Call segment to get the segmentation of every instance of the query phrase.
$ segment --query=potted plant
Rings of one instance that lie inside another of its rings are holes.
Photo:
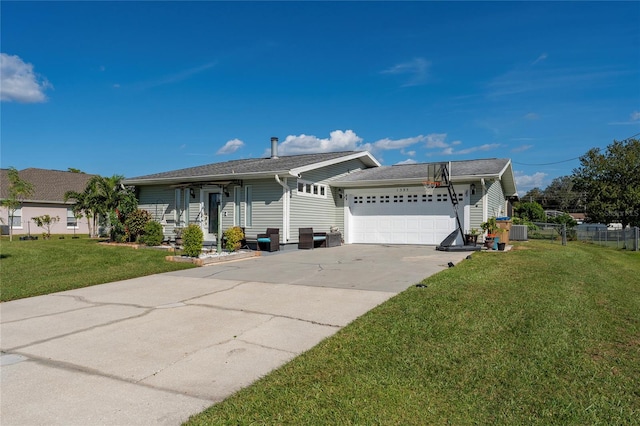
[[[485,247],[490,248],[493,246],[496,235],[499,229],[500,229],[498,225],[495,217],[490,217],[487,221],[482,223],[481,226],[482,229],[487,232],[487,236],[485,238]]]
[[[465,239],[466,245],[469,245],[474,246],[477,244],[477,240],[479,235],[479,232],[477,228],[473,228],[465,234]]]

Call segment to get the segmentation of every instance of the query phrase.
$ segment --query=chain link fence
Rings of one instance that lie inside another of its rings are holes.
[[[535,228],[528,228],[528,239],[540,239],[560,243],[565,245],[567,241],[583,241],[605,246],[636,251],[640,251],[640,227],[635,227],[612,230],[603,225],[568,228],[561,224],[534,222]]]

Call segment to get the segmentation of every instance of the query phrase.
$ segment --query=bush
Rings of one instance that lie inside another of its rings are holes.
[[[126,235],[125,228],[124,224],[117,219],[115,213],[111,213],[110,218],[109,237],[112,242],[122,243],[126,242]]]
[[[241,228],[236,226],[228,229],[224,232],[224,236],[226,240],[226,248],[229,252],[233,252],[238,250],[241,246],[241,242],[244,238],[244,233]]]
[[[144,230],[146,225],[152,220],[152,216],[147,210],[137,209],[128,215],[125,220],[125,227],[129,241],[133,242],[137,240],[139,236],[144,234]]]
[[[150,221],[145,225],[144,230],[144,234],[140,240],[148,246],[157,246],[161,244],[164,238],[162,230],[162,225],[155,221]]]
[[[202,231],[200,227],[194,224],[192,224],[185,228],[182,234],[183,242],[184,253],[188,256],[193,257],[198,257],[201,252],[204,239]]]

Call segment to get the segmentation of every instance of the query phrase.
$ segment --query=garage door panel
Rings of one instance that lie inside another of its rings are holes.
[[[397,195],[389,192],[354,194],[350,197],[349,209],[350,213],[350,242],[354,243],[393,244],[427,244],[436,245],[446,238],[456,227],[455,217],[453,207],[445,190],[428,199],[420,189],[412,189],[417,193]],[[388,198],[389,202],[379,202]]]

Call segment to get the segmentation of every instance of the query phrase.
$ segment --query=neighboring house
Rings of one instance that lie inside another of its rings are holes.
[[[422,183],[427,177],[427,164],[383,166],[367,151],[357,151],[308,154],[277,157],[277,141],[274,137],[271,157],[230,161],[125,179],[122,184],[136,186],[140,208],[146,209],[162,225],[166,238],[172,238],[174,228],[194,223],[201,227],[208,241],[215,240],[218,228],[218,218],[221,217],[223,231],[233,226],[244,226],[247,237],[252,238],[269,228],[279,228],[281,244],[298,243],[298,228],[313,227],[315,231],[329,231],[331,227],[338,227],[346,243],[439,244],[456,226],[454,210],[445,188],[436,189],[433,196],[427,197]],[[450,162],[450,176],[459,200],[458,210],[464,229],[478,228],[488,217],[505,215],[507,211],[507,199],[517,195],[511,163],[507,158]]]
[[[31,218],[48,214],[52,217],[59,217],[60,221],[51,227],[51,234],[89,234],[87,218],[76,219],[71,209],[74,200],[64,201],[64,194],[68,191],[82,192],[93,175],[88,174],[35,168],[27,168],[18,172],[21,179],[32,184],[35,192],[27,199],[23,201],[22,206],[14,214],[12,225],[14,235],[20,235],[27,234],[36,235],[45,231],[36,226]],[[7,169],[0,169],[0,199],[7,199],[9,183]],[[3,205],[0,209],[0,216],[3,220],[3,234],[8,233],[7,229],[10,224],[9,211]]]

